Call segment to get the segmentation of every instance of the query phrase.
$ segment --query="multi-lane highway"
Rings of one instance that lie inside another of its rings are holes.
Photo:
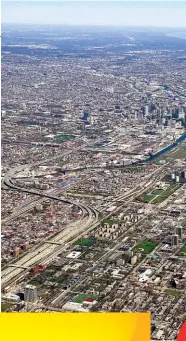
[[[37,204],[41,203],[47,199],[48,198],[50,198],[46,195],[52,195],[52,198],[56,196],[56,194],[59,194],[60,195],[59,200],[62,201],[62,197],[61,195],[71,183],[68,183],[68,186],[61,188],[50,189],[50,190],[43,192],[44,191],[35,191],[31,190],[30,192],[26,188],[26,192],[32,194],[36,195],[36,192],[38,193],[37,196],[40,199],[35,199],[33,198],[31,199],[25,204],[19,208],[18,208],[9,216],[2,220],[2,224],[6,224],[18,217],[33,209]],[[5,182],[9,188],[20,190],[19,187],[14,185],[13,181],[9,179],[10,180],[6,180]],[[84,206],[81,206],[81,210],[82,208]],[[66,200],[65,198],[63,201]]]
[[[132,225],[122,237],[114,247],[110,249],[105,253],[95,262],[94,263],[94,267],[90,270],[93,271],[100,263],[105,261],[117,250],[123,245],[129,232],[134,230],[134,228],[138,226],[152,213],[152,209],[154,212],[154,207],[152,208],[147,212],[144,215],[138,222]],[[139,186],[130,194],[126,198],[125,204],[128,203],[132,202],[135,198],[141,194],[142,194],[155,183],[158,179],[160,177],[165,173],[157,174],[157,170],[151,180],[145,188],[143,182],[139,191]],[[62,292],[55,296],[50,304],[55,307],[55,305],[56,307],[60,301],[60,304],[62,299],[70,292],[71,292],[71,287],[67,290]],[[87,275],[86,274],[82,276],[81,277],[76,284],[76,286],[82,284],[84,281]],[[162,169],[164,173],[165,171],[164,166]],[[158,205],[155,210],[159,209]],[[121,206],[117,208],[119,209],[118,210],[122,207]],[[75,292],[75,287],[74,290]]]
[[[29,253],[24,256],[15,263],[10,265],[2,271],[2,282],[1,280],[2,289],[9,285],[14,283],[28,272],[30,268],[37,264],[42,263],[46,264],[52,261],[59,253],[70,245],[76,240],[80,237],[89,232],[95,228],[100,225],[100,224],[103,219],[99,220],[97,211],[87,206],[78,204],[81,208],[84,214],[84,218],[81,220],[71,224],[64,230],[58,233],[57,235],[50,239],[50,243],[45,242],[37,248],[33,250],[31,249]],[[151,177],[148,179],[148,183],[143,183],[135,188],[131,191],[123,195],[114,198],[108,202],[108,206],[118,201],[123,201],[117,210],[121,208],[123,204],[130,202],[149,188],[162,176],[165,174],[165,165],[155,170]],[[47,197],[56,200],[63,201],[65,200],[53,195],[41,193],[37,191],[34,191],[34,194]],[[30,193],[32,190],[25,189],[16,187],[11,181],[10,179],[6,179],[6,184],[18,190],[22,190]],[[110,216],[109,213],[104,219]],[[76,204],[75,202],[69,201],[71,203]],[[85,212],[88,212],[87,217]]]
[[[83,213],[82,215],[82,219],[70,224],[66,228],[50,239],[50,242],[45,241],[37,247],[31,248],[29,253],[25,255],[15,263],[11,264],[11,262],[2,272],[2,282],[1,280],[2,289],[9,285],[14,283],[28,272],[30,268],[37,264],[42,263],[46,264],[56,257],[59,253],[70,245],[81,236],[99,226],[102,220],[110,216],[113,212],[108,214],[105,218],[99,219],[99,212],[93,208],[77,202],[56,196],[59,190],[55,189],[51,192],[45,192],[33,189],[19,187],[14,183],[12,179],[15,174],[27,168],[30,168],[53,161],[59,158],[64,158],[73,152],[73,150],[60,156],[56,156],[49,159],[23,166],[24,165],[19,166],[14,169],[10,169],[2,180],[3,184],[9,188],[27,193],[36,195],[41,198],[31,202],[29,206],[21,208],[14,217],[26,213],[26,211],[34,207],[39,202],[47,198],[78,206]],[[142,183],[126,193],[109,199],[107,203],[107,207],[119,202],[121,203],[115,211],[119,210],[124,205],[130,202],[149,188],[152,187],[155,182],[163,176],[166,172],[167,165],[158,168]]]
[[[43,244],[33,251],[30,252],[12,265],[10,264],[6,269],[2,271],[2,277],[1,284],[2,290],[10,281],[14,282],[17,278],[17,276],[21,276],[25,274],[24,268],[27,269],[26,272],[30,270],[34,265],[44,262],[46,264],[62,251],[62,248],[67,247],[67,242],[75,236],[79,236],[84,230],[90,226],[91,220],[91,216],[75,223],[68,225],[70,226],[59,233],[48,242],[43,243]],[[16,264],[16,268],[14,267]]]

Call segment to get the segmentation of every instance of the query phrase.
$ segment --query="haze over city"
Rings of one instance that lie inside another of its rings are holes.
[[[62,2],[4,1],[2,8],[2,78],[1,105],[2,145],[1,186],[2,190],[1,219],[1,308],[3,312],[151,312],[151,340],[174,341],[186,317],[185,303],[186,283],[186,107],[186,3],[180,2]]]
[[[182,1],[113,1],[81,1],[77,2],[71,1],[8,1],[4,0],[2,3],[2,23],[8,23],[31,24],[50,24],[73,25],[95,25],[124,26],[140,26],[185,27],[186,25],[185,19],[186,15],[186,3]]]

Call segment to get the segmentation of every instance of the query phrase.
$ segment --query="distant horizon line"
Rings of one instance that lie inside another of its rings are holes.
[[[161,29],[159,28],[166,29],[185,29],[186,31],[186,26],[168,26],[142,25],[118,25],[110,24],[112,25],[100,24],[66,24],[52,23],[46,24],[48,23],[30,23],[6,22],[1,22],[1,25],[9,25],[32,26],[56,26],[75,27],[75,26],[82,27],[108,27],[121,28],[125,27],[136,28],[156,28]]]

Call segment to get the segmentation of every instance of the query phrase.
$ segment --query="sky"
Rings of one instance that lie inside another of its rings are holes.
[[[36,24],[79,25],[133,26],[181,27],[186,27],[186,0],[178,1],[131,1],[70,1],[32,1],[34,0],[16,1],[2,0],[1,13],[1,17],[2,23]]]

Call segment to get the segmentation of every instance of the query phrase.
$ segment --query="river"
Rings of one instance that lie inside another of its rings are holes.
[[[169,151],[175,148],[179,143],[183,142],[186,138],[186,132],[180,136],[174,143],[169,145],[156,153],[148,158],[140,162],[146,163],[154,161],[155,159]]]

